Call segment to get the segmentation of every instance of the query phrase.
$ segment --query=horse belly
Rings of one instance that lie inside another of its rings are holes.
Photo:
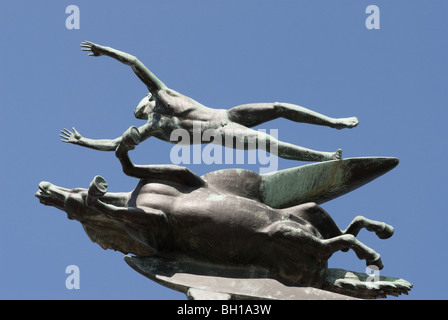
[[[190,256],[196,255],[212,262],[241,263],[247,263],[259,257],[260,243],[267,238],[261,230],[273,221],[279,218],[279,214],[266,206],[251,200],[227,195],[210,194],[207,196],[203,195],[194,199],[177,200],[175,206],[176,215],[170,215],[171,222],[179,235],[176,240],[176,247]]]

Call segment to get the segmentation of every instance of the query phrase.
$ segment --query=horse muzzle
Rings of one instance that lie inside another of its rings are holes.
[[[63,210],[67,198],[70,193],[70,190],[56,186],[46,181],[42,181],[44,182],[40,182],[38,188],[40,189],[34,195],[39,199],[42,204],[56,207]]]

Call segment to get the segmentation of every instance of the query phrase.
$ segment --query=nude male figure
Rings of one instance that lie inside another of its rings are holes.
[[[202,133],[206,130],[212,130],[214,136],[220,136],[224,139],[217,139],[225,142],[225,137],[238,131],[238,135],[233,136],[237,141],[235,148],[242,145],[246,149],[250,148],[252,143],[256,142],[258,147],[270,151],[271,144],[277,146],[278,156],[286,159],[306,161],[323,161],[341,159],[342,155],[340,149],[335,152],[325,152],[308,149],[292,144],[280,141],[268,134],[252,129],[252,127],[277,118],[285,118],[292,121],[332,127],[337,129],[352,128],[358,125],[357,117],[343,118],[332,118],[294,104],[284,103],[257,103],[240,105],[229,109],[215,109],[207,107],[196,101],[169,88],[152,73],[145,65],[132,55],[107,47],[86,41],[81,43],[82,50],[91,52],[88,56],[98,56],[105,55],[113,58],[131,67],[135,73],[146,86],[150,93],[142,99],[134,111],[135,117],[148,121],[138,128],[141,142],[152,136],[171,143],[177,142],[170,139],[174,129],[183,129],[187,131],[193,136],[193,128],[199,127]],[[109,151],[115,151],[122,140],[121,136],[115,139],[93,139],[85,138],[74,127],[72,132],[67,129],[61,130],[62,141],[98,150]],[[208,143],[211,141],[201,141],[201,143]]]

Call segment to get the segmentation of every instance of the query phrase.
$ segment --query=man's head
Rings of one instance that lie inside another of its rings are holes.
[[[148,115],[152,112],[155,105],[155,101],[152,95],[148,94],[143,98],[135,109],[134,112],[135,117],[139,119],[146,120],[148,119]]]

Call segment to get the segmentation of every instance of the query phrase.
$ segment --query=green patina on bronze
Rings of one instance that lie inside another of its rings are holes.
[[[200,140],[195,143],[210,143],[209,139],[202,138],[206,129],[213,137],[218,136],[223,138],[213,140],[212,143],[224,143],[230,132],[239,132],[235,137],[240,143],[230,147],[247,149],[252,147],[251,141],[255,141],[257,147],[270,151],[275,144],[277,156],[287,159],[309,161],[327,161],[341,158],[341,149],[334,152],[325,152],[313,150],[277,140],[273,136],[251,128],[274,119],[283,118],[293,121],[329,127],[339,129],[356,127],[358,123],[357,117],[341,118],[333,118],[294,104],[277,102],[269,103],[252,103],[241,105],[228,109],[216,109],[207,107],[191,98],[169,88],[159,79],[141,62],[134,56],[118,50],[86,41],[81,44],[83,50],[91,52],[90,56],[108,56],[131,67],[134,72],[151,93],[144,97],[134,111],[135,117],[148,121],[137,129],[140,134],[140,141],[153,137],[172,143],[172,132],[177,129],[185,130],[191,137],[195,136],[193,123],[200,124],[200,135],[196,134]],[[115,151],[123,137],[112,139],[91,139],[83,137],[74,127],[72,132],[67,129],[61,131],[62,141],[86,147],[104,151]]]
[[[335,252],[351,250],[370,267],[383,268],[381,255],[355,238],[362,228],[375,233],[378,238],[387,239],[393,235],[395,229],[388,224],[357,215],[344,231],[338,227],[331,217],[319,204],[341,196],[370,182],[394,168],[398,163],[398,159],[389,157],[372,157],[341,159],[341,152],[319,152],[279,141],[266,134],[261,135],[251,127],[281,117],[294,121],[327,126],[339,129],[358,126],[357,118],[334,119],[296,105],[285,103],[263,103],[238,106],[230,109],[211,109],[169,88],[132,55],[89,42],[82,42],[82,48],[94,56],[107,55],[131,67],[150,92],[135,109],[135,116],[148,121],[141,127],[131,127],[116,139],[95,140],[82,137],[78,131],[64,129],[61,134],[62,141],[104,151],[114,151],[125,174],[138,180],[135,190],[118,193],[107,192],[108,185],[105,179],[99,176],[94,177],[88,188],[69,189],[56,186],[48,182],[41,182],[36,195],[43,204],[53,206],[67,213],[68,219],[79,220],[91,240],[105,249],[111,249],[136,256],[125,258],[126,262],[136,270],[153,280],[185,293],[191,298],[202,298],[208,296],[219,298],[283,299],[294,296],[304,299],[379,298],[388,295],[406,294],[413,286],[405,280],[381,276],[371,284],[364,274],[337,269],[328,269],[327,261]],[[201,121],[203,128],[212,129],[217,134],[226,135],[225,128],[242,129],[243,136],[268,141],[267,146],[278,145],[278,156],[290,159],[321,162],[263,174],[243,169],[229,169],[219,170],[199,176],[185,167],[174,165],[135,165],[128,155],[140,142],[152,136],[169,142],[172,131],[181,128],[193,135],[193,121]],[[202,288],[194,285],[199,282],[203,283]]]

